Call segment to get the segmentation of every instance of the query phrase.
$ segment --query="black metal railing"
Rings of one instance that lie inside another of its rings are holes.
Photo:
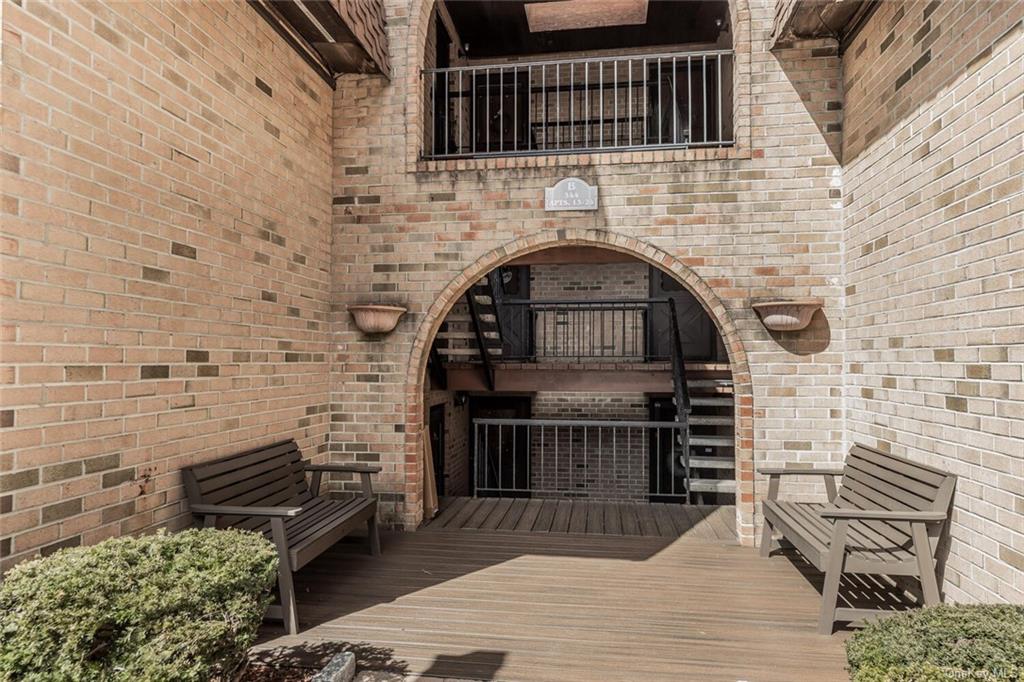
[[[562,153],[612,150],[730,146],[733,142],[732,91],[732,50],[711,50],[464,66],[423,70],[427,117],[423,153],[425,159]]]
[[[506,360],[540,360],[650,362],[671,360],[672,346],[655,338],[651,326],[659,314],[671,325],[675,323],[668,299],[601,300],[547,300],[505,299],[500,304],[505,344],[502,357]]]
[[[686,425],[671,421],[650,421],[475,418],[473,422],[473,473],[474,495],[482,496],[553,498],[558,497],[582,497],[601,500],[664,501],[690,502],[689,453],[679,445],[680,434],[686,430]]]

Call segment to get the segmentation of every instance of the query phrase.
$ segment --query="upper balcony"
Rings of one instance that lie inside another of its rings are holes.
[[[438,4],[433,45],[422,73],[424,98],[422,159],[435,160],[645,150],[727,147],[734,145],[734,60],[728,25],[728,4],[723,2],[676,3],[630,1],[634,13],[605,12],[599,18],[582,12],[538,17],[539,8],[567,3],[486,2],[482,1]]]

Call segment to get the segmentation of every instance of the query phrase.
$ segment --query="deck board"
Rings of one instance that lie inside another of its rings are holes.
[[[643,506],[601,504],[603,533],[525,532],[452,527],[450,520],[480,516],[485,520],[504,507],[501,526],[534,526],[545,517],[553,520],[560,505],[553,501],[484,505],[462,502],[459,509],[415,533],[386,533],[382,556],[370,557],[359,544],[341,543],[296,573],[301,634],[282,637],[280,625],[265,625],[258,656],[311,660],[345,648],[355,651],[362,665],[430,677],[548,682],[723,680],[832,682],[844,679],[843,633],[828,638],[816,634],[819,595],[813,574],[783,555],[765,559],[731,539],[703,538],[694,531],[687,509],[664,509],[658,515],[672,521],[677,532],[683,519],[689,531],[673,537],[610,534],[609,512],[639,529]],[[703,533],[720,532],[733,513],[732,507],[697,509]],[[562,506],[565,528],[578,501]],[[580,502],[586,520],[592,505]],[[722,526],[711,526],[716,513]]]
[[[678,537],[691,534],[706,540],[735,541],[735,510],[734,506],[688,505],[658,503],[608,502],[581,500],[552,500],[497,498],[472,498],[453,497],[442,499],[442,510],[428,526],[433,529],[502,530],[521,532],[541,532],[621,536]]]

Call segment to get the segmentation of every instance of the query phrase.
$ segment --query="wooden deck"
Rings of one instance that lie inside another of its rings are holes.
[[[418,532],[386,534],[383,557],[370,557],[359,544],[341,543],[296,574],[302,634],[284,637],[280,625],[267,624],[257,656],[281,662],[309,663],[346,648],[357,652],[361,667],[392,671],[395,679],[444,678],[551,682],[728,680],[828,682],[846,680],[842,633],[825,637],[815,633],[820,597],[814,573],[785,555],[762,560],[753,548],[740,546],[710,522],[716,512],[724,518],[732,512],[713,509],[687,532],[663,536],[657,519],[658,535],[609,535],[606,517],[578,533],[536,530],[539,511],[526,532],[526,514],[508,515],[521,505],[509,505],[498,518],[498,503],[474,529],[440,519]],[[449,507],[448,519],[459,518],[460,511]]]
[[[689,534],[702,539],[728,541],[735,540],[735,508],[731,506],[597,502],[582,500],[557,500],[482,498],[455,497],[443,499],[441,511],[428,525],[431,530],[448,529],[491,530],[540,533],[575,533],[592,535],[637,536],[677,538]]]

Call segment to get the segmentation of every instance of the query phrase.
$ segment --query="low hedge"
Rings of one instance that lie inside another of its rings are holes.
[[[952,680],[1024,681],[1024,606],[1006,605],[943,605],[906,612],[870,623],[848,640],[846,647],[852,682],[944,682]]]
[[[276,578],[277,556],[272,545],[256,533],[209,529],[108,540],[93,546],[61,550],[54,555],[15,566],[0,585],[0,679],[25,681],[92,680],[202,681],[228,678],[241,663],[254,640]]]

